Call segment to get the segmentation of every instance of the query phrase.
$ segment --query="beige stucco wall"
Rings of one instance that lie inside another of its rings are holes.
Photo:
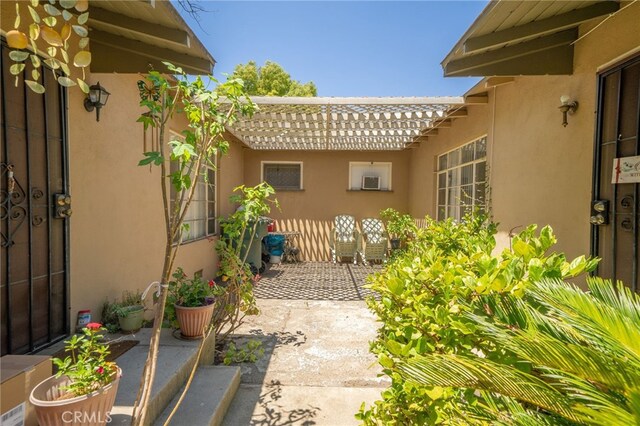
[[[384,208],[391,207],[404,212],[408,211],[409,203],[409,152],[366,152],[346,151],[324,152],[284,151],[257,151],[245,150],[244,177],[247,185],[257,185],[261,180],[261,161],[303,161],[303,191],[278,191],[277,198],[281,207],[280,211],[273,209],[270,217],[277,219],[278,230],[296,230],[302,233],[299,243],[302,250],[302,258],[308,260],[329,260],[328,237],[334,217],[339,214],[351,214],[358,220],[367,217],[378,217],[378,212]],[[348,191],[349,181],[349,162],[392,162],[392,192],[364,191]]]
[[[550,76],[516,77],[514,82],[488,89],[489,103],[484,106],[470,106],[468,118],[455,120],[451,129],[443,129],[414,152],[411,161],[412,184],[410,197],[411,213],[419,217],[424,214],[435,215],[435,194],[434,169],[437,155],[463,144],[478,136],[488,134],[488,157],[491,185],[491,207],[494,219],[499,225],[499,247],[509,247],[509,230],[533,223],[552,226],[559,239],[557,249],[571,257],[589,253],[589,224],[596,98],[596,78],[599,67],[629,56],[640,48],[640,5],[634,4],[608,20],[576,43],[574,61],[574,74],[570,76]],[[567,95],[579,102],[579,108],[574,115],[570,115],[566,129],[561,124],[562,117],[558,109],[561,95]],[[594,26],[585,25],[581,29],[582,36]]]
[[[112,93],[101,113],[100,123],[96,122],[94,113],[87,113],[82,106],[84,97],[79,90],[70,90],[69,107],[70,187],[74,214],[71,219],[71,314],[73,320],[78,309],[91,309],[95,317],[105,299],[120,296],[123,290],[143,289],[151,282],[160,278],[165,246],[164,225],[158,167],[137,167],[143,151],[143,127],[135,121],[140,111],[136,82],[141,77],[134,75],[91,75],[89,82],[98,81]],[[202,269],[206,279],[214,277],[217,262],[213,240],[205,239],[181,245],[175,264],[184,268],[188,274]],[[242,152],[233,141],[229,156],[221,159],[218,190],[218,200],[226,200],[232,188],[241,183]],[[175,119],[170,126],[172,130],[180,131],[185,123]],[[229,210],[228,203],[222,201],[218,211],[223,214]]]
[[[218,163],[218,216],[225,217],[234,212],[237,206],[229,201],[229,197],[235,188],[244,183],[244,159],[245,145],[232,135],[227,133],[224,138],[229,142],[229,150],[227,154],[221,157]]]

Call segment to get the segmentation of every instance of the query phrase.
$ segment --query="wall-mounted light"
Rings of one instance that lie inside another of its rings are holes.
[[[561,106],[560,104],[559,108],[563,115],[563,120],[562,124],[565,128],[568,124],[567,119],[567,114],[573,114],[577,110],[578,106],[578,101],[571,101],[569,96],[564,95],[560,97]]]
[[[100,122],[99,121],[99,117],[100,109],[105,106],[109,97],[110,93],[101,86],[99,82],[98,83],[89,87],[89,93],[87,97],[84,102],[85,109],[89,112],[96,110],[96,121]]]

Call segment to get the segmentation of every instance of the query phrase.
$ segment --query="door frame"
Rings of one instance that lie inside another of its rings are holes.
[[[592,201],[601,200],[601,191],[602,153],[604,96],[605,78],[620,71],[627,67],[640,63],[640,54],[635,53],[598,72],[596,76],[596,118],[593,150],[592,184]],[[635,292],[639,291],[638,284],[639,265],[638,254],[640,248],[638,242],[639,232],[638,213],[638,204],[640,200],[640,183],[636,183],[634,190],[635,201],[633,214],[635,218],[634,229],[634,260],[631,287]],[[617,280],[616,271],[617,243],[616,208],[617,193],[618,187],[614,186],[612,199],[610,203],[611,233],[612,245],[611,252],[605,254],[612,257],[612,264],[613,280]],[[605,253],[599,253],[601,226],[590,224],[590,254],[594,257]],[[618,84],[616,115],[616,134],[620,134],[620,111],[622,84]],[[636,135],[636,155],[640,155],[640,117],[638,117]],[[640,115],[640,93],[639,93],[637,110]],[[599,266],[591,275],[597,275],[599,271]]]

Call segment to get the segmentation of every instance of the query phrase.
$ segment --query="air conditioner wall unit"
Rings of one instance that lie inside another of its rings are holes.
[[[361,189],[364,190],[380,190],[380,177],[378,176],[366,176],[366,175],[362,177],[362,182]]]

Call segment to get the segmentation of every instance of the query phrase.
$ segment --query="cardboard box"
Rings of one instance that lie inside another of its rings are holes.
[[[13,425],[37,426],[37,421],[34,409],[29,402],[29,396],[33,388],[39,383],[52,375],[52,364],[50,356],[30,355],[6,355],[0,359],[0,417],[2,425]]]

